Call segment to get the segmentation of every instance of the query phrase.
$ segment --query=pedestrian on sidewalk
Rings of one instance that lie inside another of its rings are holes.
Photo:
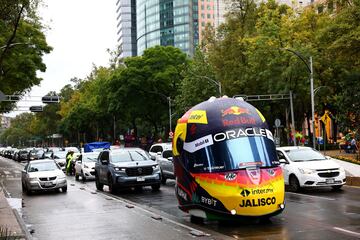
[[[357,149],[356,141],[354,136],[353,136],[350,143],[351,145],[351,149],[352,153],[356,153]]]

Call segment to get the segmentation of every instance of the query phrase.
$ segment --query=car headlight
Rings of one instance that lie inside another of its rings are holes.
[[[154,171],[159,170],[159,165],[157,164],[158,165],[154,165],[152,166]]]
[[[118,172],[125,172],[125,168],[118,167],[114,167],[114,170]]]
[[[298,168],[301,174],[311,174],[315,173],[315,170],[304,168]]]
[[[342,167],[339,168],[340,172],[345,172],[345,169]]]
[[[90,168],[85,164],[84,164],[84,168]]]
[[[60,179],[66,179],[66,176],[64,175],[60,175],[57,177],[60,181]]]
[[[29,178],[29,181],[38,181],[38,178],[36,177],[33,177]]]

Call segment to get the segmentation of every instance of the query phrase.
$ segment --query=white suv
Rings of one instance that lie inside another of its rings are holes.
[[[277,148],[278,157],[284,173],[284,178],[285,184],[290,186],[291,190],[298,191],[302,188],[309,187],[331,187],[335,190],[340,189],[346,182],[345,170],[336,163],[337,162],[332,161],[330,157],[326,157],[319,152],[309,147],[294,147],[281,147]]]
[[[152,145],[149,151],[149,153],[153,156],[155,156],[160,168],[161,176],[161,180],[162,184],[166,184],[166,180],[169,179],[174,179],[174,170],[172,154],[172,144],[170,143],[159,143]]]

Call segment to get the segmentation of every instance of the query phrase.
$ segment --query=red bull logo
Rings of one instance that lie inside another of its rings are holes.
[[[222,111],[222,115],[223,117],[229,115],[235,115],[250,114],[250,113],[249,109],[245,108],[237,107],[238,106],[233,106],[231,107],[226,109]]]

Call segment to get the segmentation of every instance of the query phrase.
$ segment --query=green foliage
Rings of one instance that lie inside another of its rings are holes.
[[[29,90],[32,86],[39,84],[42,79],[37,76],[36,72],[39,71],[45,72],[46,67],[42,60],[43,55],[50,52],[52,49],[46,42],[45,35],[43,34],[44,26],[40,23],[36,13],[39,1],[35,0],[16,0],[12,1],[1,1],[0,6],[0,90],[6,94],[10,95],[15,94],[21,94],[25,91]],[[1,106],[9,106],[9,104],[2,103]]]

